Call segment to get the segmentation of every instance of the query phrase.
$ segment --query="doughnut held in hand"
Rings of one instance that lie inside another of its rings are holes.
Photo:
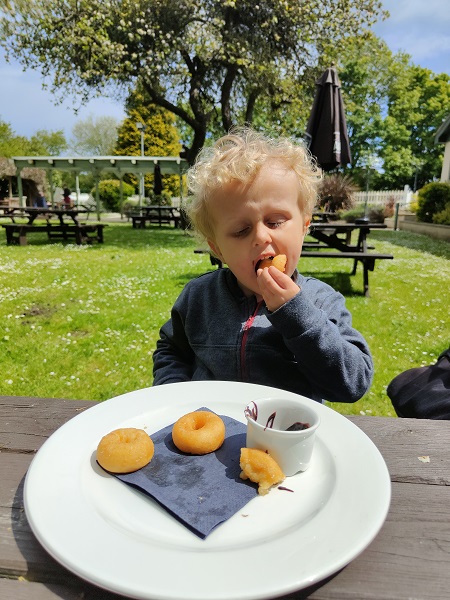
[[[97,448],[97,461],[104,469],[113,473],[129,473],[140,469],[148,464],[154,456],[154,446],[153,442],[149,436],[144,430],[135,428],[119,428],[109,433],[102,438]]]
[[[287,259],[286,255],[282,254],[272,257],[261,260],[257,266],[257,269],[262,269],[267,268],[271,266],[275,267],[282,272],[285,272],[286,265]]]
[[[223,420],[217,415],[208,411],[196,411],[187,414],[180,418],[174,425],[172,431],[172,438],[175,445],[181,451],[189,454],[200,455],[211,453],[218,449],[223,443],[225,436],[225,426]]]
[[[252,448],[241,448],[240,465],[242,471],[239,477],[244,480],[249,479],[253,482],[258,483],[258,494],[263,495],[267,494],[272,486],[283,481],[286,477],[278,464],[269,454],[261,450]]]

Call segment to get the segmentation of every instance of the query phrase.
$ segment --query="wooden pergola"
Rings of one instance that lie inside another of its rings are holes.
[[[60,171],[69,171],[78,174],[84,172],[93,172],[95,179],[97,217],[100,218],[100,203],[98,185],[101,172],[109,172],[115,174],[120,182],[120,204],[123,205],[123,178],[125,174],[145,175],[147,173],[153,173],[156,165],[159,165],[162,175],[178,175],[180,184],[180,199],[182,199],[182,176],[188,164],[186,160],[178,157],[132,156],[75,157],[31,156],[27,157],[11,157],[17,170],[18,194],[22,206],[23,200],[23,189],[21,173],[24,168],[38,168],[46,171],[49,182],[51,182],[51,172],[55,170]],[[54,206],[53,188],[50,184],[50,203]]]

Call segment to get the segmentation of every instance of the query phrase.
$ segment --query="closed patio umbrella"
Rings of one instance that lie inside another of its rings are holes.
[[[333,65],[326,70],[316,83],[317,87],[313,105],[306,130],[305,138],[310,152],[316,159],[320,167],[325,171],[330,171],[338,166],[347,164],[351,162],[351,156],[344,107],[341,92],[341,88],[336,69]]]
[[[162,180],[161,170],[160,166],[158,162],[156,162],[154,168],[154,181],[153,190],[155,194],[155,195],[159,196],[163,190],[164,188]]]

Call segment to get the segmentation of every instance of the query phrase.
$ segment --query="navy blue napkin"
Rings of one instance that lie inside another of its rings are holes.
[[[204,539],[218,525],[231,517],[257,495],[257,486],[249,481],[240,480],[240,450],[246,445],[246,426],[230,417],[220,415],[226,426],[226,434],[224,444],[215,452],[200,456],[188,455],[178,450],[173,443],[171,435],[173,424],[151,435],[155,448],[153,460],[145,467],[133,473],[116,475],[119,479],[152,497],[171,514],[197,535]],[[209,410],[204,407],[197,410]]]

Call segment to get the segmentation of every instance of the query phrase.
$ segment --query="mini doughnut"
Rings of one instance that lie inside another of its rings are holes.
[[[261,450],[252,448],[241,448],[240,465],[242,471],[239,477],[244,480],[249,479],[253,482],[258,483],[258,494],[263,495],[267,494],[272,486],[283,481],[285,476],[278,464],[269,454]]]
[[[262,269],[267,268],[271,266],[275,267],[282,272],[286,272],[285,271],[287,260],[286,255],[282,254],[273,257],[267,258],[262,260],[257,266],[258,269]]]
[[[174,425],[172,431],[172,438],[176,447],[183,452],[190,454],[201,455],[213,452],[219,448],[223,443],[225,436],[225,426],[223,421],[217,414],[207,411],[196,411],[187,414],[178,419]]]
[[[101,439],[97,448],[97,461],[104,469],[113,473],[129,473],[140,469],[149,463],[153,457],[154,453],[154,446],[153,442],[147,433],[143,429],[129,428],[121,428],[110,432]]]

